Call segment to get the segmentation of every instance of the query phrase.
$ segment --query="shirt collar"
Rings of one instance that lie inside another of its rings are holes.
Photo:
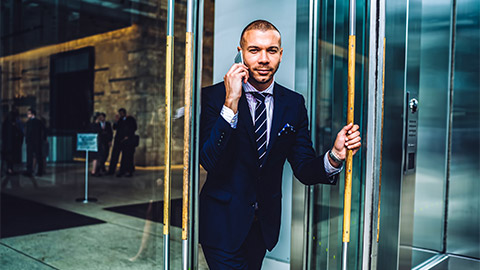
[[[274,81],[273,79],[272,82],[265,90],[261,91],[258,90],[252,85],[247,81],[247,83],[243,83],[242,81],[243,87],[246,93],[253,92],[266,93],[272,95],[273,95]]]

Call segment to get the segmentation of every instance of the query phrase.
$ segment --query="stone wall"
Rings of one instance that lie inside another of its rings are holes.
[[[152,20],[144,22],[140,21],[129,27],[76,40],[44,47],[13,55],[0,58],[0,64],[2,71],[1,82],[1,95],[4,111],[16,104],[25,122],[28,107],[35,107],[39,116],[44,118],[49,127],[50,63],[50,56],[57,53],[71,51],[90,46],[94,47],[95,52],[94,99],[94,112],[106,112],[108,121],[113,121],[118,109],[124,107],[128,113],[137,119],[138,129],[137,133],[140,137],[140,144],[136,151],[135,158],[136,164],[147,166],[164,164],[165,81],[165,73],[166,9],[162,8],[159,12],[159,18],[165,18],[152,23]],[[174,111],[184,106],[184,76],[185,22],[186,6],[180,3],[175,6],[174,76],[173,105]],[[213,19],[214,1],[205,1],[205,18],[209,22],[205,24],[203,66],[203,84],[208,85],[212,83],[213,65]],[[172,164],[181,164],[183,153],[183,117],[173,120],[173,129]]]

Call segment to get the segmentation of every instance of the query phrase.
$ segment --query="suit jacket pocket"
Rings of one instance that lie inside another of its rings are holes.
[[[210,189],[205,191],[206,195],[207,195],[212,198],[223,203],[227,203],[230,202],[232,196],[229,192],[217,189]]]

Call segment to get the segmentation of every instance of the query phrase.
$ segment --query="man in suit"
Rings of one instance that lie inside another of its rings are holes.
[[[113,132],[111,123],[108,121],[106,121],[106,114],[102,112],[101,114],[100,112],[100,125],[101,131],[99,135],[100,139],[100,143],[102,144],[102,155],[99,162],[100,162],[99,167],[100,165],[100,171],[105,172],[106,172],[105,165],[105,163],[108,157],[110,147],[111,147],[113,136]]]
[[[95,117],[95,121],[92,125],[91,131],[98,134],[98,151],[91,156],[94,158],[92,173],[95,176],[101,176],[101,171],[105,172],[105,163],[108,157],[109,151],[113,137],[113,133],[112,128],[110,122],[106,121],[106,113],[96,113]]]
[[[24,136],[23,131],[23,126],[19,118],[19,114],[17,108],[13,108],[7,115],[5,119],[2,124],[2,174],[3,172],[3,166],[7,165],[6,166],[7,170],[6,175],[14,175],[14,165],[21,162],[22,148],[23,140]]]
[[[307,114],[304,97],[274,82],[274,75],[281,61],[283,52],[280,33],[270,22],[258,20],[251,23],[243,30],[238,50],[242,53],[244,62],[233,65],[224,77],[224,81],[204,89],[202,94],[200,162],[207,171],[207,179],[200,196],[200,242],[210,269],[260,269],[267,250],[272,250],[277,243],[280,229],[282,187],[281,183],[284,163],[288,160],[296,177],[304,184],[311,185],[319,183],[328,184],[335,184],[348,148],[356,154],[361,144],[360,134],[357,125],[349,124],[340,131],[331,150],[320,156],[316,156],[310,137]]]
[[[126,176],[131,177],[134,171],[134,154],[136,145],[135,138],[135,132],[137,129],[137,124],[135,118],[127,114],[126,109],[122,108],[118,110],[119,114],[114,124],[113,123],[113,128],[116,132],[113,146],[108,174],[114,174],[117,165],[118,159],[121,151],[122,153],[122,157],[120,169],[116,177],[120,177],[126,173]]]
[[[44,143],[46,139],[46,129],[42,121],[36,117],[36,111],[30,107],[27,112],[28,120],[26,124],[26,132],[25,137],[27,149],[27,168],[25,174],[27,176],[33,176],[34,171],[33,164],[33,159],[35,158],[38,168],[37,175],[40,176],[44,173],[42,149]]]

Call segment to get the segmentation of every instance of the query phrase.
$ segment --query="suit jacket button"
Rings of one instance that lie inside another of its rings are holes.
[[[216,145],[220,146],[222,144],[219,143]]]

